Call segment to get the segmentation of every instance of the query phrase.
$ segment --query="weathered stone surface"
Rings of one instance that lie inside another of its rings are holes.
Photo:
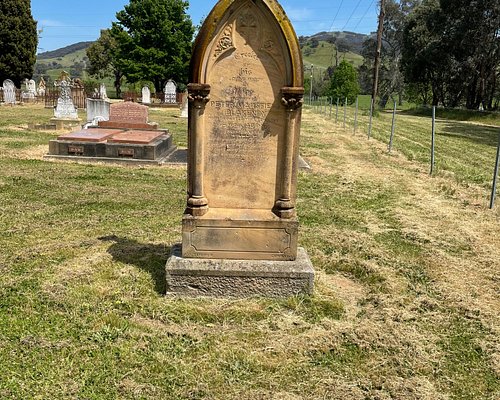
[[[297,246],[297,222],[295,208],[298,150],[303,86],[302,61],[297,39],[289,22],[280,6],[273,0],[258,1],[239,0],[231,2],[219,2],[206,20],[196,41],[191,64],[191,82],[188,86],[189,96],[189,131],[188,200],[183,222],[183,256],[205,258],[217,253],[223,258],[268,259],[294,260]]]
[[[168,133],[165,131],[155,130],[151,131],[129,130],[114,135],[108,139],[108,143],[120,143],[141,144],[145,144],[150,143],[164,135]]]
[[[302,294],[312,294],[314,282],[314,270],[308,256],[303,248],[299,248],[295,261],[270,261],[207,259],[200,258],[196,259],[182,257],[180,246],[174,246],[166,267],[167,295],[173,295],[193,297],[203,296],[224,297],[247,297],[251,296],[284,297]]]
[[[72,83],[67,73],[63,71],[58,81],[56,81],[54,85],[60,87],[60,93],[54,113],[54,117],[56,120],[56,125],[58,120],[65,119],[78,120],[78,116],[77,109],[74,105],[71,96],[71,87]]]
[[[112,136],[122,132],[122,130],[106,129],[84,129],[58,136],[58,140],[68,141],[89,142],[104,142]]]
[[[110,102],[106,100],[100,99],[96,99],[86,98],[87,116],[87,122],[91,122],[96,120],[101,117],[100,121],[105,121],[109,120],[110,116]]]

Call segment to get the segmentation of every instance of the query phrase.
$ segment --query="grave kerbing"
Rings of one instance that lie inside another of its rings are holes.
[[[174,253],[167,263],[167,292],[182,295],[246,296],[251,295],[281,296],[312,292],[314,271],[303,249],[297,251],[298,224],[295,207],[297,175],[298,144],[303,96],[302,60],[297,38],[289,21],[280,5],[274,0],[220,0],[207,18],[196,40],[190,67],[188,157],[188,200],[183,222],[182,257]],[[209,290],[221,284],[225,290]],[[242,293],[237,287],[249,287]]]

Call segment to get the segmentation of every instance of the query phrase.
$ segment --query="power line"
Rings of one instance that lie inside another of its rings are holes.
[[[361,0],[358,0],[358,2],[356,6],[350,16],[346,23],[341,30],[342,32],[346,28],[352,17],[357,10],[361,2]]]
[[[361,22],[366,16],[369,11],[370,11],[372,4],[373,6],[374,0],[372,0],[369,5],[365,12],[361,18],[353,29],[354,32],[358,27]]]
[[[339,13],[343,3],[343,0],[341,0],[341,2],[338,9],[336,14],[335,15],[332,23],[330,27],[329,31],[332,31],[335,21]]]

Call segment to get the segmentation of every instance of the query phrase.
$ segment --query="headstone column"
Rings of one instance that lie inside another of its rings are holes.
[[[301,109],[303,102],[304,88],[300,87],[283,87],[281,91],[282,94],[281,103],[286,109],[286,119],[284,149],[283,155],[281,161],[280,187],[279,198],[275,203],[274,212],[278,217],[288,219],[293,218],[296,214],[295,209],[295,205],[292,200],[293,196],[292,190],[294,186],[292,181],[294,178],[294,166],[297,156],[298,140],[300,127]]]
[[[188,171],[190,186],[188,189],[187,213],[193,216],[203,216],[208,210],[208,201],[204,194],[203,184],[204,168],[204,147],[203,142],[204,138],[202,133],[204,132],[203,121],[203,117],[206,105],[209,100],[210,85],[204,84],[190,83],[188,87],[189,115],[189,128],[188,161],[189,171]]]

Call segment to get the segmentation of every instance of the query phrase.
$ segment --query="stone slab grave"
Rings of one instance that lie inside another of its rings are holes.
[[[87,123],[92,126],[97,126],[99,121],[105,121],[109,120],[110,116],[110,104],[109,100],[87,98],[86,101],[87,119]]]
[[[77,131],[62,135],[55,140],[50,141],[48,158],[57,158],[92,161],[100,161],[134,163],[145,163],[162,164],[176,149],[172,140],[172,136],[166,129],[158,129],[157,123],[148,123],[148,107],[133,103],[132,102],[112,104],[109,108],[109,121],[99,121],[97,127]]]
[[[182,222],[182,248],[176,247],[166,265],[167,294],[191,296],[287,296],[301,293],[312,294],[314,270],[305,250],[297,247],[298,222],[295,208],[301,111],[303,100],[303,65],[298,41],[290,22],[276,0],[235,0],[218,2],[204,23],[195,42],[190,68],[188,134],[188,199]]]

